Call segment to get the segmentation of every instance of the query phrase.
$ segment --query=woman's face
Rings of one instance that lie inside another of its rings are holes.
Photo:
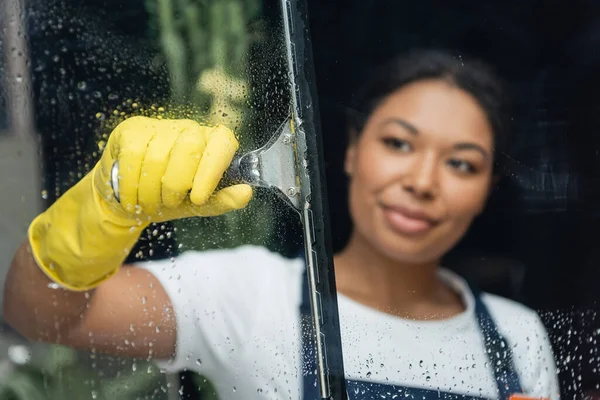
[[[466,232],[475,217],[483,211],[491,187],[493,158],[493,133],[485,114],[473,96],[442,80],[427,80],[410,84],[389,95],[372,113],[363,130],[350,145],[346,153],[345,169],[350,178],[349,203],[355,232],[386,256],[398,261],[417,263],[436,261],[454,246]]]

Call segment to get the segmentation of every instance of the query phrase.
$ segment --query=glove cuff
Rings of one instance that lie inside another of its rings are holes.
[[[45,274],[52,280],[65,288],[76,291],[84,291],[92,289],[115,274],[137,241],[141,232],[150,224],[130,218],[124,213],[115,212],[114,207],[103,200],[93,184],[95,170],[91,172],[63,195],[47,210],[34,219],[29,227],[28,236],[34,259]]]

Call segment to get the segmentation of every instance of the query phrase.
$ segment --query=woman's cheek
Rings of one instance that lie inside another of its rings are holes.
[[[455,177],[455,181],[450,185],[446,191],[448,200],[453,210],[458,211],[457,214],[472,218],[479,214],[485,204],[487,197],[487,189],[488,185],[482,180],[477,179],[470,182],[457,182]]]
[[[401,166],[398,159],[387,154],[381,151],[372,151],[365,156],[362,163],[364,172],[363,179],[369,183],[373,187],[377,187],[387,183],[395,178],[401,168]]]

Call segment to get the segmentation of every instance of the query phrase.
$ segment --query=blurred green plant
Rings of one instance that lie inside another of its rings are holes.
[[[251,128],[254,116],[252,109],[250,91],[251,47],[260,44],[264,37],[261,21],[262,7],[261,0],[146,0],[146,6],[152,21],[150,31],[151,36],[160,43],[161,52],[169,71],[172,92],[169,106],[176,110],[179,105],[184,109],[200,115],[203,122],[226,125],[234,129],[239,138],[241,151],[252,149],[260,145]],[[267,201],[253,201],[247,209],[215,218],[174,221],[176,238],[181,250],[204,250],[218,248],[229,248],[244,244],[264,245],[270,242],[275,232],[275,205]]]
[[[5,373],[0,378],[0,400],[54,400],[77,399],[110,400],[168,400],[168,383],[165,376],[150,362],[128,361],[124,363],[117,361],[120,367],[117,372],[111,374],[110,370],[115,370],[114,366],[106,368],[106,361],[102,362],[84,363],[85,357],[74,350],[63,346],[44,346],[36,345],[31,353],[32,357],[25,362],[8,364],[4,366]],[[125,369],[122,364],[128,364],[129,368]],[[114,358],[109,364],[115,363]]]

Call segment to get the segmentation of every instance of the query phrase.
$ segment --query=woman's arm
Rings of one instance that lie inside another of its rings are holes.
[[[66,345],[74,347],[123,356],[170,358],[174,353],[176,337],[176,324],[170,301],[162,286],[151,273],[139,268],[125,266],[112,278],[91,291],[79,292],[58,288],[41,270],[32,256],[29,244],[26,240],[15,254],[5,283],[3,316],[7,322],[28,339]]]

